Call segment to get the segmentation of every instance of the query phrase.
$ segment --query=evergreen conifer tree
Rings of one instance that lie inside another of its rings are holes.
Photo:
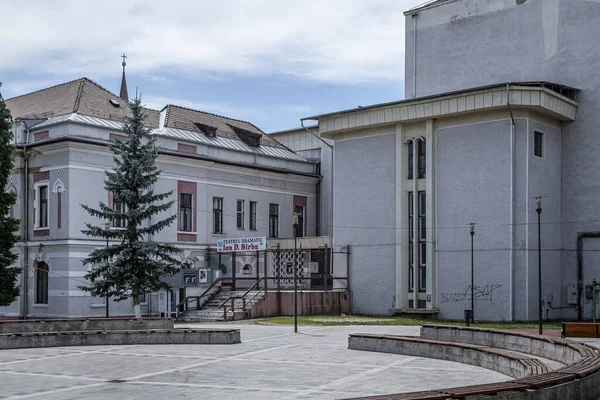
[[[14,233],[19,231],[19,220],[11,216],[11,208],[16,202],[16,193],[7,191],[13,168],[13,159],[14,147],[11,142],[13,138],[12,127],[12,118],[0,92],[0,189],[3,189],[0,193],[0,306],[9,306],[19,295],[19,286],[16,280],[22,269],[14,265],[18,258],[18,254],[13,253],[14,246],[20,240],[19,236]]]
[[[176,214],[157,221],[156,216],[169,210],[175,201],[165,201],[173,192],[158,194],[154,192],[153,186],[159,178],[161,172],[155,165],[157,154],[154,138],[149,134],[150,130],[143,125],[144,115],[140,98],[136,97],[130,104],[132,115],[124,125],[124,131],[128,137],[126,141],[116,140],[110,145],[115,165],[114,172],[107,171],[103,187],[112,194],[113,204],[121,204],[122,207],[111,207],[101,202],[97,209],[81,205],[90,215],[123,227],[122,229],[108,229],[104,227],[86,224],[87,229],[82,232],[90,237],[110,239],[119,243],[92,251],[82,263],[92,269],[84,276],[91,284],[80,287],[94,296],[109,296],[118,302],[131,297],[136,317],[141,317],[139,296],[171,287],[160,278],[174,275],[181,267],[180,261],[172,257],[181,251],[175,246],[151,241],[151,236],[175,222]]]

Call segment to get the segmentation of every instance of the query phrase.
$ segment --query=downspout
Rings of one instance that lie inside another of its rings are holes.
[[[507,85],[507,105],[510,115],[511,120],[510,143],[510,212],[510,260],[509,279],[510,283],[509,288],[509,297],[510,303],[509,314],[509,318],[512,322],[514,319],[514,274],[515,256],[514,252],[515,234],[515,214],[514,210],[515,204],[515,181],[514,177],[515,173],[515,122],[510,100],[510,82]]]
[[[28,186],[29,182],[28,178],[29,172],[29,158],[27,152],[27,145],[29,141],[30,130],[25,122],[21,120],[16,120],[16,127],[20,122],[25,127],[26,137],[23,147],[24,169],[24,183],[23,187],[24,197],[23,205],[24,203],[24,231],[23,235],[24,247],[24,260],[23,281],[23,300],[21,306],[22,310],[21,313],[23,319],[27,319],[28,307],[28,283],[29,261],[29,249],[28,245],[29,239],[29,190]]]
[[[331,200],[330,219],[331,229],[330,236],[333,237],[333,216],[334,194],[334,190],[333,186],[334,180],[334,146],[328,143],[308,128],[304,126],[304,119],[300,119],[301,127],[309,133],[327,146],[331,149],[332,157],[331,164],[332,162],[331,171]]]
[[[416,81],[417,75],[416,71],[417,63],[416,59],[417,55],[417,20],[420,14],[418,12],[411,15],[413,19],[413,74],[413,78],[412,98],[416,98]]]

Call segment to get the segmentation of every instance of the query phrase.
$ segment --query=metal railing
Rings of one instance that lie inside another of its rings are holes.
[[[181,306],[185,304],[185,311],[189,310],[189,305],[190,301],[196,300],[196,310],[200,309],[201,305],[200,300],[204,297],[214,288],[219,284],[223,282],[224,278],[217,278],[200,296],[188,296],[179,303],[177,304],[176,309],[176,313],[177,319],[179,316],[179,311]]]
[[[255,294],[249,299],[246,298],[250,292],[260,284],[264,277],[260,277],[262,278],[257,279],[255,283],[248,288],[241,296],[235,295],[230,296],[220,304],[218,308],[222,308],[224,320],[227,320],[228,302],[231,302],[231,306],[232,318],[234,317],[235,309],[235,300],[242,300],[242,309],[245,313],[248,304],[264,291],[264,286],[262,289],[259,287]]]

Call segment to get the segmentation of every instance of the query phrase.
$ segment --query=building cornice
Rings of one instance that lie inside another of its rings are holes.
[[[335,139],[338,133],[385,126],[401,123],[408,123],[431,119],[438,119],[479,112],[507,108],[507,85],[496,85],[488,87],[433,96],[412,100],[407,100],[348,110],[306,118],[319,120],[319,131],[322,138]],[[510,86],[510,103],[513,109],[527,109],[534,110],[561,121],[574,121],[578,106],[577,102],[543,86],[531,86],[515,84]]]

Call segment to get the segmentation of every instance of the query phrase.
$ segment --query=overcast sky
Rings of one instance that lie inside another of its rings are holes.
[[[403,99],[404,53],[404,11],[425,1],[418,0],[172,0],[168,2],[151,0],[1,0],[2,30],[0,37],[0,76],[3,97],[7,98],[85,76],[115,93],[119,92],[122,52],[127,54],[127,76],[130,95],[138,88],[147,106],[158,109],[169,103],[190,107],[252,122],[267,132],[299,126],[299,118],[351,107]]]

